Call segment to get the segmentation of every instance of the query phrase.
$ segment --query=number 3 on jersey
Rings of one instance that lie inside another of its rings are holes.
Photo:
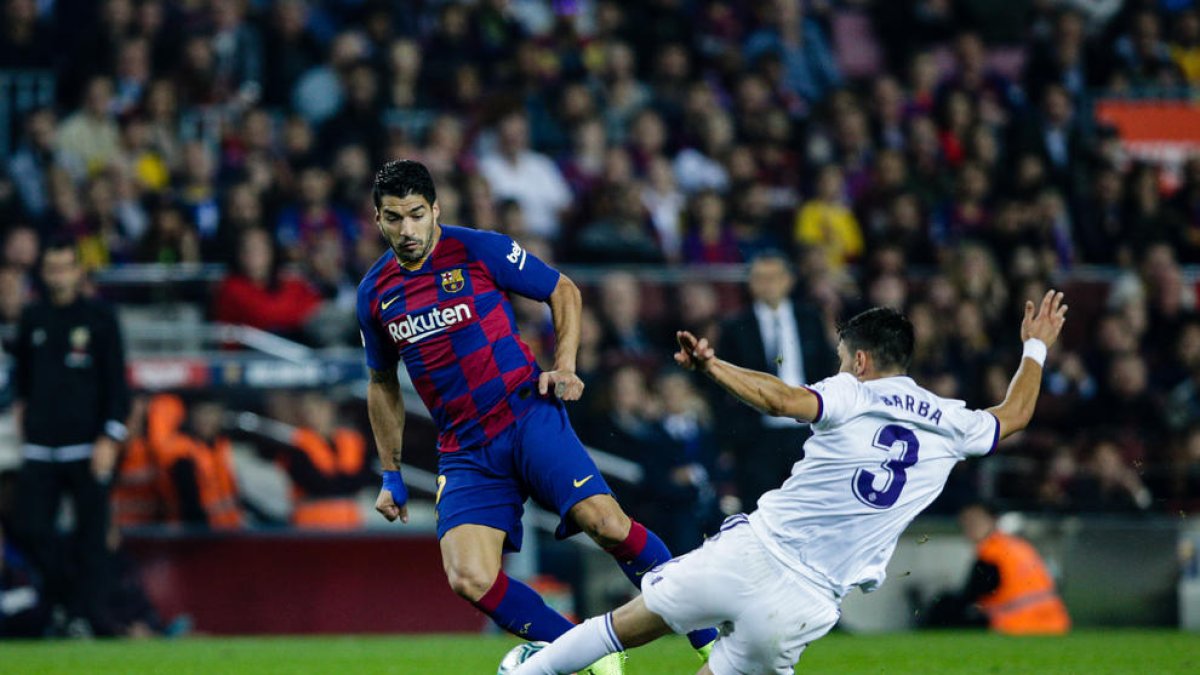
[[[915,434],[907,428],[895,424],[883,426],[876,434],[873,445],[880,450],[889,453],[900,445],[900,459],[886,459],[881,466],[887,478],[882,489],[877,490],[874,486],[878,477],[876,473],[865,469],[858,469],[852,480],[852,488],[856,498],[868,506],[878,509],[887,509],[896,503],[907,480],[906,469],[917,462],[920,443]]]

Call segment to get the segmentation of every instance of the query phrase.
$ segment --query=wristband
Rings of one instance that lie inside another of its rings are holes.
[[[407,490],[404,484],[400,470],[385,470],[383,473],[383,489],[387,490],[391,493],[393,500],[397,506],[403,506],[407,501]]]
[[[1036,362],[1039,366],[1043,366],[1046,358],[1048,349],[1046,345],[1042,340],[1035,338],[1030,338],[1024,342],[1023,354],[1023,358],[1029,358]]]

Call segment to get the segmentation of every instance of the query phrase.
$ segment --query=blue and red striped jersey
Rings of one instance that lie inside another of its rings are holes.
[[[439,451],[448,452],[479,446],[492,439],[516,420],[507,396],[540,373],[531,351],[519,336],[515,317],[506,293],[510,291],[542,302],[548,299],[558,282],[559,273],[502,234],[441,224],[441,236],[422,268],[411,272],[400,265],[390,249],[373,265],[358,287],[357,312],[368,367],[374,370],[394,369],[400,359],[439,430]]]

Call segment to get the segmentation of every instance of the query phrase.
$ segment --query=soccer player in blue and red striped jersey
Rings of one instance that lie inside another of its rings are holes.
[[[584,386],[574,369],[580,333],[581,295],[574,283],[502,234],[438,224],[439,208],[432,178],[424,166],[408,159],[389,162],[377,173],[373,192],[377,224],[390,249],[368,272],[358,287],[357,312],[370,375],[368,394],[369,416],[385,476],[376,507],[387,519],[407,522],[406,491],[400,473],[404,411],[396,369],[401,360],[438,428],[439,471],[436,501],[440,547],[451,588],[509,631],[528,640],[552,641],[573,626],[524,583],[506,576],[501,567],[502,553],[521,549],[523,503],[529,498],[560,515],[559,539],[583,531],[611,554],[636,587],[646,572],[672,558],[662,540],[625,514],[570,425],[563,402],[580,399]],[[516,293],[550,305],[556,336],[553,370],[542,371],[518,333],[508,293]],[[717,633],[709,628],[688,636],[704,657]]]

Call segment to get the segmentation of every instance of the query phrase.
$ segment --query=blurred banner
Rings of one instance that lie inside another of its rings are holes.
[[[146,591],[157,608],[166,616],[190,614],[199,633],[223,634],[479,632],[487,618],[453,594],[445,580],[436,538],[425,536],[412,537],[368,534],[317,534],[256,532],[214,535],[198,534],[128,536],[127,547],[139,560]]]
[[[1168,187],[1174,187],[1178,180],[1180,167],[1189,156],[1200,153],[1200,104],[1189,101],[1159,100],[1119,100],[1108,99],[1098,101],[1095,106],[1095,113],[1098,123],[1115,127],[1124,147],[1131,157],[1161,165],[1168,170],[1164,178],[1173,184]]]

